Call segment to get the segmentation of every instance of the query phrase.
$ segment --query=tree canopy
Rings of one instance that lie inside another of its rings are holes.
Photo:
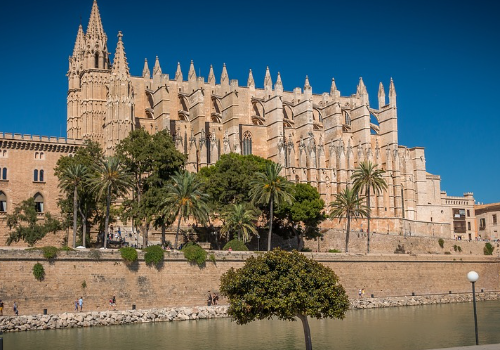
[[[255,320],[267,319],[274,317],[279,319],[292,321],[298,318],[302,321],[306,342],[306,349],[312,349],[310,333],[307,317],[322,318],[334,318],[343,319],[349,307],[349,301],[345,291],[334,272],[329,268],[295,251],[287,252],[276,249],[271,252],[255,257],[248,258],[242,268],[236,270],[232,268],[221,276],[221,294],[228,297],[230,305],[227,313],[239,324],[245,324]]]

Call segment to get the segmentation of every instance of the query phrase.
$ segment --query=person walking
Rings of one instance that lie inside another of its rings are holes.
[[[74,307],[76,308],[73,310],[77,312],[78,310],[78,299],[74,301]]]
[[[212,305],[212,301],[213,301],[211,292],[209,290],[208,292],[207,305],[210,306]]]
[[[80,308],[80,312],[82,311],[83,305],[83,299],[81,296],[79,300],[78,299],[78,304]]]
[[[14,313],[17,317],[18,315],[18,306],[16,302],[17,301],[14,301],[13,308]]]
[[[0,298],[0,316],[3,316],[3,310],[4,304],[2,300]]]

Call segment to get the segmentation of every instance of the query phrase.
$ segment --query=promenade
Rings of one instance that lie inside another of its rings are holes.
[[[500,348],[500,344],[492,344],[488,345],[478,345],[461,347],[457,347],[441,349],[431,349],[434,350],[499,350]]]

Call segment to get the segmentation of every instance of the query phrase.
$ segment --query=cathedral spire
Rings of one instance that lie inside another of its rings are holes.
[[[251,68],[249,71],[248,81],[247,79],[247,85],[248,87],[252,87],[255,88],[255,83],[254,79]]]
[[[180,62],[178,62],[177,67],[176,74],[175,72],[175,77],[174,79],[178,82],[182,82],[183,78],[183,74],[182,74]]]
[[[221,76],[221,80],[220,78],[221,85],[226,84],[224,85],[229,85],[229,79],[227,70],[226,65],[224,62]]]
[[[359,78],[359,83],[357,87],[357,97],[361,99],[361,103],[365,105],[368,105],[368,93],[365,85],[363,81],[362,77]]]
[[[213,67],[214,66],[210,65],[210,69],[208,77],[208,83],[212,85],[215,85],[216,80],[215,77],[213,69]]]
[[[85,48],[85,41],[83,29],[82,25],[80,23],[78,30],[74,48],[73,53],[73,58],[75,59],[79,58],[80,55]]]
[[[278,72],[277,78],[276,82],[274,86],[276,92],[282,93],[283,91],[283,87],[282,80],[280,74],[280,72]]]
[[[390,106],[395,107],[396,105],[396,92],[394,84],[392,77],[391,76],[389,91],[389,102]]]
[[[191,60],[190,66],[188,74],[188,80],[191,81],[196,81],[196,75],[195,71],[194,64],[193,60]]]
[[[149,70],[147,58],[145,58],[144,66],[143,69],[142,74],[143,78],[145,78],[149,79],[150,77],[150,70]]]
[[[112,70],[112,74],[120,74],[124,76],[128,76],[129,74],[129,69],[126,57],[123,43],[122,39],[123,35],[121,31],[119,31],[117,37],[118,35],[118,41],[113,61]]]
[[[162,71],[160,65],[158,56],[156,56],[155,61],[155,62],[153,70],[153,75],[161,75],[162,73]]]
[[[267,65],[266,70],[264,82],[264,89],[267,90],[272,90],[272,79],[270,73],[269,67]]]
[[[330,95],[333,96],[337,90],[336,83],[335,84],[335,80],[333,77],[332,80],[330,91]]]
[[[94,0],[89,21],[86,34],[88,39],[100,40],[107,38],[104,32],[102,23],[98,7],[96,0]]]
[[[312,88],[309,82],[308,76],[306,75],[304,86],[304,91],[309,90],[313,89]]]
[[[381,81],[379,84],[378,99],[379,109],[381,109],[384,105],[385,107],[385,92],[384,87]]]

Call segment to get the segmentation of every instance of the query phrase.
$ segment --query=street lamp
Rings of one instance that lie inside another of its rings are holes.
[[[473,303],[474,314],[475,330],[475,337],[476,345],[478,345],[478,336],[477,317],[476,308],[475,287],[475,283],[478,279],[479,277],[478,273],[474,271],[470,271],[467,275],[468,280],[472,283]]]

